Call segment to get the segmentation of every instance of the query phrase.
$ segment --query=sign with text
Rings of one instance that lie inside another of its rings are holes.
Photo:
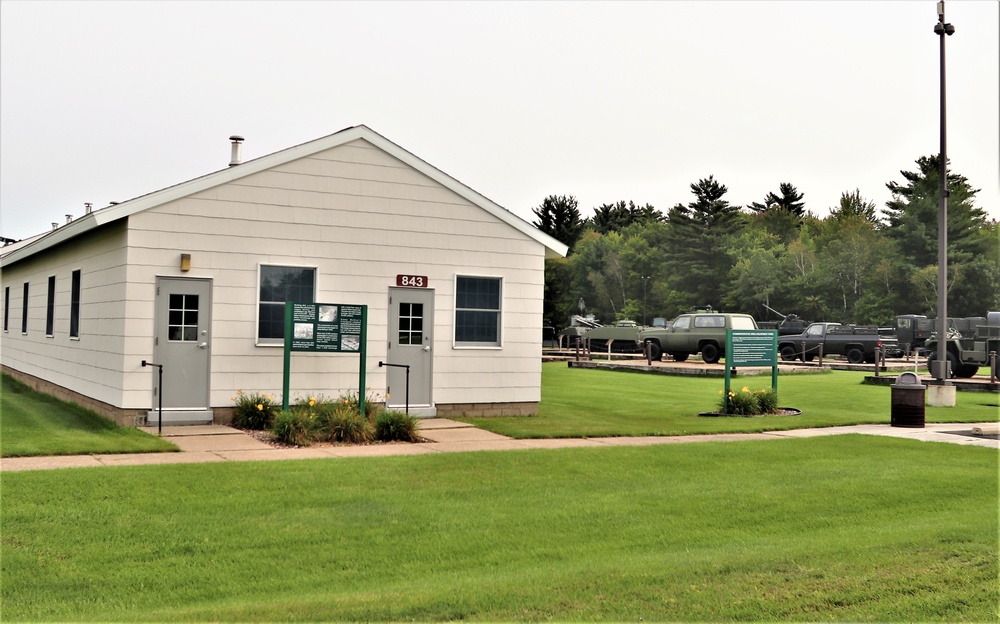
[[[367,305],[355,305],[320,303],[300,303],[286,302],[284,326],[283,381],[282,409],[286,412],[289,408],[291,364],[291,353],[295,351],[337,353],[355,353],[359,355],[358,398],[360,414],[365,415],[366,346],[367,338]]]
[[[411,275],[404,275],[400,274],[396,276],[396,286],[405,287],[428,288],[428,280],[427,276]]]
[[[357,352],[361,350],[363,318],[363,305],[330,304],[326,303],[291,303],[291,316],[292,332],[289,350],[296,351],[327,352]]]
[[[728,338],[732,345],[727,348],[727,363],[731,366],[774,366],[777,362],[777,330],[730,330]]]
[[[736,373],[737,366],[770,366],[772,370],[772,389],[777,393],[777,381],[778,365],[777,354],[778,334],[777,330],[727,330],[726,337],[726,366],[724,390],[724,396],[729,396],[731,384],[731,376]],[[723,413],[728,413],[729,403],[727,399]]]

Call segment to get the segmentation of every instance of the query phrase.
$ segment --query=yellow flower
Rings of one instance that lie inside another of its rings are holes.
[[[742,392],[747,393],[751,392],[750,391],[748,387],[746,386],[745,385],[742,389]]]
[[[310,397],[309,404],[310,406],[314,406],[316,402],[315,399],[316,398]]]
[[[264,409],[262,404],[257,404],[257,406],[256,406],[259,411],[263,411],[263,409]]]

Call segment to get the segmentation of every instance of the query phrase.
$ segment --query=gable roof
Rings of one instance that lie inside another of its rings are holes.
[[[104,225],[157,206],[305,157],[360,139],[364,140],[420,172],[544,246],[546,258],[564,257],[568,251],[567,246],[539,230],[524,220],[367,127],[360,125],[350,127],[330,135],[298,145],[120,203],[96,210],[54,230],[0,250],[0,266],[10,265]]]

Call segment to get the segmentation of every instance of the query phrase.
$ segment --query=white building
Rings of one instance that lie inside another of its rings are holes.
[[[163,423],[227,422],[236,390],[282,393],[284,301],[368,305],[366,385],[393,408],[408,404],[417,415],[535,413],[540,396],[542,307],[545,258],[566,255],[566,246],[368,128],[360,126],[240,164],[238,140],[233,142],[234,165],[220,171],[86,214],[38,237],[2,249],[3,328],[0,357],[4,371],[39,389],[86,405],[122,423],[134,423],[163,402]],[[358,390],[360,359],[357,353],[293,353],[290,400],[318,393],[330,397]],[[404,368],[377,366],[380,361],[410,365],[409,396],[404,392]],[[164,365],[161,397],[154,368],[141,366],[144,360]]]

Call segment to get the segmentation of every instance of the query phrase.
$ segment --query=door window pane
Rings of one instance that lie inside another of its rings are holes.
[[[423,342],[422,324],[423,318],[423,303],[399,303],[399,321],[398,344],[403,345],[421,345]]]
[[[189,342],[197,341],[199,296],[190,294],[170,294],[168,305],[168,340],[172,341]]]

